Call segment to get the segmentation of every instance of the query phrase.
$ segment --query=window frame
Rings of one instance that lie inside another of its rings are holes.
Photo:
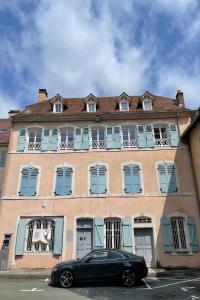
[[[170,227],[172,240],[173,252],[174,253],[188,252],[190,251],[189,244],[187,227],[186,222],[186,217],[182,215],[173,215],[169,217],[170,221]],[[177,227],[177,221],[178,219],[182,219],[183,221],[184,236],[185,242],[185,248],[175,248],[174,244],[175,242],[173,236],[172,222],[171,219],[175,219],[176,221],[176,228],[178,239],[178,243],[180,247],[181,243],[181,237],[179,225]]]
[[[63,103],[61,102],[55,102],[53,105],[53,112],[56,113],[62,113],[63,111]],[[58,112],[57,109],[58,105],[60,108],[60,109]]]
[[[109,194],[109,168],[108,164],[103,163],[99,162],[96,162],[98,163],[88,165],[88,197],[107,197]],[[102,194],[103,193],[91,193],[91,168],[92,168],[97,166],[104,166],[105,168],[106,184],[106,192]]]
[[[93,113],[91,112],[96,112],[96,102],[94,101],[88,101],[87,104],[87,112]],[[94,108],[94,110],[90,110],[91,104]]]
[[[177,195],[181,193],[179,180],[177,166],[175,162],[176,161],[159,161],[155,163],[156,172],[157,182],[157,191],[159,195],[163,195],[164,196],[168,195],[170,196]],[[161,189],[160,183],[159,166],[160,165],[164,165],[162,164],[169,165],[174,165],[174,169],[176,181],[177,191],[175,192],[169,193],[163,192],[159,189]]]
[[[39,196],[39,192],[41,177],[40,179],[41,175],[41,167],[36,165],[22,165],[20,168],[19,172],[17,188],[17,198],[23,199],[24,198],[28,198],[32,199]],[[27,169],[25,168],[33,168],[37,169],[37,175],[36,188],[35,195],[31,196],[20,195],[21,185],[22,175],[23,169]]]
[[[152,100],[148,99],[144,99],[143,101],[142,99],[142,106],[144,111],[151,111],[153,109]],[[149,104],[149,108],[145,107],[145,104]]]
[[[129,101],[127,100],[121,100],[120,102],[119,100],[119,105],[120,111],[129,111],[130,107],[129,106]],[[126,104],[127,105],[125,110],[124,108],[123,110],[123,104]]]
[[[122,223],[122,219],[117,217],[109,217],[104,219],[104,245],[106,249],[111,249],[109,250],[116,249],[120,250],[122,249],[123,237]],[[114,222],[119,222],[119,226],[118,230],[115,229],[114,226]],[[105,223],[111,223],[111,229],[110,229],[106,227],[108,225]],[[119,248],[115,247],[118,242],[119,244]],[[107,235],[108,232],[111,232],[111,236]],[[119,230],[119,235],[120,236],[116,235],[117,230],[118,232]],[[111,242],[111,248],[107,245]],[[119,241],[115,241],[117,240],[118,237],[119,239]],[[110,241],[108,241],[109,239],[110,237]]]

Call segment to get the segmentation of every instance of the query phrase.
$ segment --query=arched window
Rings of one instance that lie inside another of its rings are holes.
[[[121,239],[122,232],[121,228],[122,230],[121,219],[119,218],[106,218],[105,221],[105,245],[107,249],[111,249],[115,248],[116,249],[120,249],[121,247],[121,243],[122,237]]]
[[[105,128],[103,127],[93,127],[91,130],[92,147],[92,149],[104,149],[106,145],[105,136]]]
[[[51,252],[53,251],[54,243],[54,232],[55,224],[53,220],[46,218],[37,218],[39,219],[34,219],[30,221],[27,225],[26,234],[26,239],[25,252]]]
[[[62,150],[70,150],[74,148],[74,128],[70,127],[68,128],[61,128],[60,131],[60,140],[59,149]]]
[[[40,128],[31,128],[29,129],[28,130],[28,137],[27,150],[31,151],[35,150],[39,150],[41,149],[42,133],[42,129]]]

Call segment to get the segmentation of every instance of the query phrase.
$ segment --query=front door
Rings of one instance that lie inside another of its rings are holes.
[[[135,253],[140,256],[143,256],[145,259],[146,263],[148,267],[154,267],[155,265],[154,253],[153,246],[153,233],[152,228],[136,228],[134,229],[135,243]]]
[[[7,269],[8,259],[10,243],[11,239],[11,234],[5,234],[5,236],[3,242],[2,247],[0,251],[0,271],[8,270]]]
[[[77,220],[77,234],[76,253],[76,257],[80,259],[81,258],[89,253],[92,249],[92,236],[93,228],[92,230],[93,223],[91,219],[81,219]]]

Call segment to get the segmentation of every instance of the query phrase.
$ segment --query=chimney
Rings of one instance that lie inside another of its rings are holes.
[[[46,90],[47,89],[39,89],[39,102],[43,102],[43,101],[47,100],[48,94]]]
[[[11,110],[8,112],[9,116],[10,117],[11,117],[21,112],[19,111],[21,110]]]
[[[179,90],[178,90],[176,94],[176,98],[178,103],[180,107],[185,107],[184,98],[183,92]]]

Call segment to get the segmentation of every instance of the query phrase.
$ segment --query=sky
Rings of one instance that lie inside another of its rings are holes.
[[[26,105],[38,102],[38,88],[46,88],[50,99],[58,93],[64,97],[86,97],[90,92],[97,96],[116,96],[124,92],[130,95],[141,95],[146,91],[158,95],[174,98],[178,89],[184,92],[185,101],[188,108],[197,109],[200,105],[200,0],[194,0],[90,0],[0,0],[0,117],[7,117],[7,112],[11,109],[24,109]]]

